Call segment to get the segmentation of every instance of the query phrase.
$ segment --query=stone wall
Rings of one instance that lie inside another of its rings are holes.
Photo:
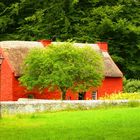
[[[74,100],[70,101],[66,100],[65,101],[57,100],[35,100],[27,99],[23,100],[23,99],[18,101],[2,102],[0,103],[1,107],[1,113],[4,114],[13,114],[26,113],[30,113],[46,111],[51,111],[68,110],[85,109],[92,109],[103,104],[104,105],[110,105],[124,104],[128,102],[128,100],[116,100],[112,101],[94,100]]]

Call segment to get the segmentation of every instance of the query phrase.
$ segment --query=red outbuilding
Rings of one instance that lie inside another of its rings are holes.
[[[15,101],[19,99],[20,98],[25,98],[46,99],[61,99],[61,92],[59,91],[50,92],[46,88],[43,93],[39,93],[39,91],[35,90],[31,91],[27,91],[26,87],[21,86],[18,80],[19,77],[21,76],[22,66],[23,61],[27,54],[28,54],[29,50],[35,47],[44,47],[44,45],[44,41],[39,42],[27,41],[3,41],[1,42],[0,43],[0,101]],[[105,78],[102,82],[102,85],[96,89],[87,91],[87,92],[80,94],[82,93],[72,93],[72,91],[68,90],[66,95],[66,99],[69,100],[83,100],[81,99],[92,100],[97,99],[107,94],[117,93],[122,91],[122,79],[123,75],[110,56],[108,52],[108,47],[107,43],[103,42],[100,42],[96,44],[87,44],[94,48],[96,51],[100,51],[103,56],[105,65]],[[82,43],[75,43],[75,45],[79,46],[83,46],[86,44]],[[47,45],[51,43],[59,43],[57,42],[53,42],[47,41],[47,43],[45,43],[46,46]]]

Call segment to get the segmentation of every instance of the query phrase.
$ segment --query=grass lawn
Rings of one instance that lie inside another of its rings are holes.
[[[11,117],[4,117],[4,118],[0,120],[0,140],[140,140],[140,107],[136,107],[132,108],[118,108],[100,109],[80,111],[67,111],[48,113],[41,113],[29,115],[19,115]]]

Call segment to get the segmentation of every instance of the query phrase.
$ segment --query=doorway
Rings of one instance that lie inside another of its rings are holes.
[[[85,96],[85,92],[80,92],[78,98],[78,100],[84,100]]]

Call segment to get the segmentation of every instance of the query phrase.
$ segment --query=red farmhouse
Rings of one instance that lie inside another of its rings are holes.
[[[47,99],[61,99],[61,93],[58,91],[53,92],[49,92],[47,89],[41,94],[37,91],[27,91],[25,87],[21,86],[18,80],[18,79],[21,75],[21,65],[28,52],[31,48],[38,47],[44,47],[42,43],[41,42],[23,41],[4,41],[0,42],[0,56],[1,56],[0,60],[3,60],[3,62],[0,61],[0,69],[1,67],[0,74],[0,100],[3,101],[15,101],[19,99],[20,98],[26,98]],[[105,78],[102,83],[102,84],[99,88],[94,91],[90,90],[82,94],[80,93],[72,93],[71,91],[67,91],[66,98],[66,99],[71,100],[94,99],[98,99],[98,98],[103,96],[106,94],[110,94],[120,92],[122,91],[122,79],[123,75],[122,73],[113,61],[110,56],[108,52],[108,48],[107,43],[99,43],[95,44],[88,44],[96,50],[101,52],[103,56],[105,65]],[[86,45],[82,43],[75,43],[75,45],[80,46]],[[57,43],[55,42],[48,42],[48,43],[44,45],[48,45],[50,43]]]

